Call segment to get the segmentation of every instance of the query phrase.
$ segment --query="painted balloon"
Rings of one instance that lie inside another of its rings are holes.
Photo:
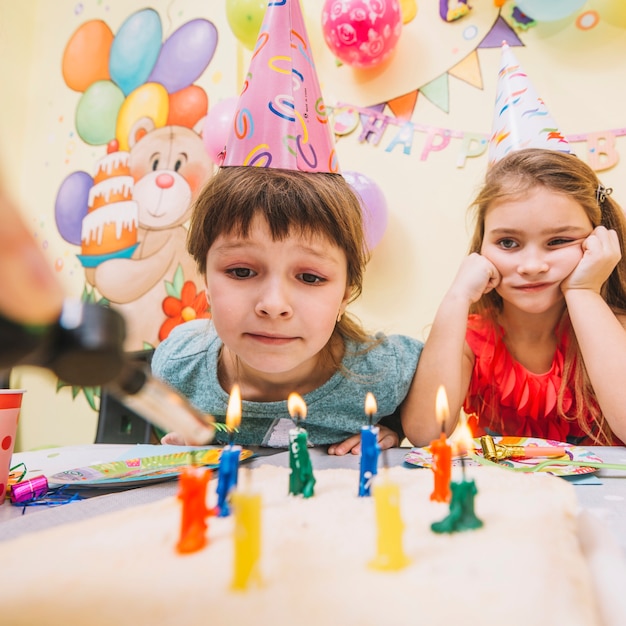
[[[160,18],[157,12],[152,9],[143,9],[131,15],[125,20],[116,34],[111,46],[109,61],[109,70],[111,78],[122,90],[127,95],[145,82],[154,68],[161,48],[162,36],[162,30]]]
[[[136,121],[143,117],[148,117],[153,121],[156,128],[164,126],[167,122],[169,110],[169,97],[165,87],[158,83],[145,83],[128,95],[120,109],[117,121],[115,136],[118,142],[120,150],[129,150],[129,136],[131,128]]]
[[[83,24],[73,33],[64,50],[62,61],[62,73],[67,86],[78,92],[83,92],[93,83],[100,80],[106,80],[110,78],[108,66],[110,50],[113,39],[113,34],[108,25],[100,20],[91,20]]]
[[[234,35],[244,46],[250,50],[254,49],[263,20],[267,4],[267,0],[226,0],[226,13],[228,23]]]
[[[515,3],[519,10],[537,22],[546,22],[559,20],[568,17],[577,11],[585,4],[586,0],[516,0]]]
[[[156,82],[162,84],[169,93],[177,92],[193,83],[204,71],[213,57],[217,45],[218,37],[217,29],[213,23],[204,19],[195,19],[184,24],[179,28],[164,42],[154,68],[148,78],[148,82]]]
[[[348,183],[356,193],[359,198],[363,214],[363,219],[366,242],[369,250],[373,250],[380,242],[387,228],[388,215],[386,199],[382,190],[373,179],[361,173],[353,171],[344,171],[343,175]]]
[[[169,110],[166,125],[174,125],[185,126],[192,129],[198,121],[207,114],[208,106],[208,98],[204,89],[196,85],[191,85],[181,90],[169,95]]]
[[[332,52],[339,60],[355,68],[372,68],[387,60],[394,50],[402,31],[402,17],[399,2],[384,2],[380,0],[325,0],[322,13],[322,28],[325,41]]]
[[[79,100],[76,111],[75,123],[78,135],[89,145],[101,145],[106,144],[115,137],[116,121],[125,96],[118,86],[108,80],[102,80],[94,83],[87,88]]]
[[[234,97],[221,100],[210,108],[205,121],[202,136],[206,151],[210,159],[216,164],[220,164],[219,154],[224,150],[233,121],[238,103],[238,98]]]
[[[84,171],[78,171],[72,173],[65,178],[58,191],[55,203],[55,218],[58,231],[64,240],[75,245],[81,245],[81,231],[83,218],[87,213],[89,192],[93,184],[93,177]]]

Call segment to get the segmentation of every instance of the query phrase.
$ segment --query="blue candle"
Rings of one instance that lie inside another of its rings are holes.
[[[229,434],[229,444],[224,447],[220,456],[218,475],[218,482],[217,491],[218,499],[217,508],[219,517],[230,516],[230,511],[229,496],[231,492],[237,485],[239,462],[239,458],[241,451],[241,446],[233,445],[234,433],[235,429],[239,426],[241,419],[241,396],[239,387],[236,383],[232,388],[227,409],[226,418],[226,424]]]
[[[231,512],[229,500],[229,496],[232,490],[236,487],[238,478],[239,458],[242,447],[240,446],[229,444],[222,451],[219,464],[217,494],[218,496],[217,508],[218,506],[218,517],[224,517],[229,516]]]
[[[359,496],[370,496],[373,477],[377,474],[380,449],[378,442],[379,427],[372,425],[372,419],[377,409],[377,403],[372,393],[368,392],[365,402],[365,411],[369,418],[369,425],[361,427],[361,452],[360,467]]]

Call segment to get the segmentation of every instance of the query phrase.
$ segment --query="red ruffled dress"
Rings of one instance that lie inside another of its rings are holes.
[[[535,374],[529,371],[512,357],[502,339],[505,330],[478,315],[469,315],[466,339],[476,359],[464,408],[474,435],[478,437],[486,434],[542,438],[574,444],[593,444],[593,440],[582,430],[575,419],[570,420],[557,415],[557,396],[563,374],[564,357],[568,342],[568,336],[564,335],[556,350],[551,368],[545,374]],[[565,414],[572,414],[575,408],[573,395],[566,389],[564,400]],[[587,414],[588,423],[592,422],[592,416]]]

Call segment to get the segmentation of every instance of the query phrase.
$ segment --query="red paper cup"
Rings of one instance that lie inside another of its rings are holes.
[[[0,505],[5,502],[10,468],[14,447],[20,411],[24,389],[0,389]]]

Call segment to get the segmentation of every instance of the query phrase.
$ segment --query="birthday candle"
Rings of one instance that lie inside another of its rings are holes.
[[[259,562],[261,554],[261,508],[262,502],[260,493],[253,493],[249,488],[243,491],[239,489],[235,490],[232,495],[232,504],[235,522],[234,531],[234,568],[232,588],[238,590],[245,590],[251,581],[261,582],[259,567]]]
[[[361,452],[360,465],[359,496],[370,496],[373,477],[377,474],[378,460],[380,449],[378,442],[379,427],[372,425],[373,416],[377,410],[377,404],[374,395],[369,392],[366,394],[365,407],[365,411],[369,419],[369,425],[364,425],[361,429]]]
[[[441,433],[439,439],[434,440],[430,443],[430,447],[432,455],[432,470],[434,474],[434,489],[430,496],[430,500],[438,502],[449,502],[451,497],[450,483],[451,477],[452,455],[452,450],[450,445],[448,445],[445,433],[445,425],[446,421],[449,417],[449,408],[445,388],[441,385],[438,389],[436,399],[436,415],[441,427]]]
[[[226,420],[226,424],[229,434],[229,443],[223,449],[220,456],[217,491],[218,499],[217,506],[218,512],[218,516],[223,517],[230,515],[229,496],[232,490],[236,487],[238,478],[239,458],[241,451],[241,446],[233,445],[234,431],[239,425],[241,421],[241,398],[239,386],[235,384],[232,388],[227,409]]]
[[[206,495],[207,485],[211,477],[211,469],[190,466],[183,469],[179,477],[179,489],[178,497],[182,502],[180,536],[176,547],[179,553],[189,553],[202,549],[206,544],[206,533],[207,525],[206,518],[211,514],[206,505]]]
[[[289,460],[290,466],[289,493],[295,495],[302,495],[306,498],[311,497],[314,493],[315,478],[313,474],[312,466],[308,450],[308,439],[306,430],[300,426],[300,421],[306,418],[306,404],[300,395],[294,392],[288,396],[288,408],[290,416],[295,422],[295,428],[289,430]]]
[[[376,569],[387,570],[399,570],[409,564],[410,560],[403,551],[402,538],[404,527],[400,511],[400,492],[398,484],[388,480],[386,467],[381,482],[374,483],[373,492],[373,497],[375,505],[377,528],[377,556],[370,562],[370,566]]]
[[[482,527],[483,523],[476,515],[474,509],[474,500],[478,492],[474,480],[465,478],[465,456],[467,452],[473,445],[472,435],[464,415],[457,430],[457,451],[461,458],[462,478],[461,482],[452,482],[450,508],[448,516],[442,520],[431,525],[433,531],[439,533],[448,533],[476,529]]]

